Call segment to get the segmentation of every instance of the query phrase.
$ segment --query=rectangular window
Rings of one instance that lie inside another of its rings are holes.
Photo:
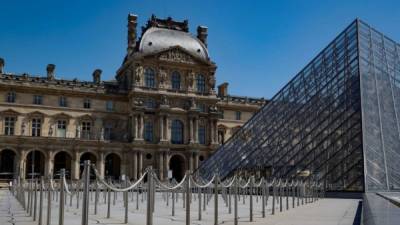
[[[67,107],[67,100],[65,96],[60,96],[59,99],[59,106],[62,107]]]
[[[106,110],[109,111],[114,111],[114,102],[112,101],[107,101],[106,104]]]
[[[198,131],[198,136],[199,144],[204,144],[202,145],[206,144],[206,131],[205,126],[199,126]]]
[[[241,112],[240,111],[236,111],[235,114],[235,119],[237,120],[241,120]]]
[[[91,107],[91,100],[86,98],[84,100],[83,107],[87,109],[90,109]]]
[[[41,119],[39,118],[33,118],[32,121],[32,136],[41,136]]]
[[[9,103],[15,103],[16,99],[16,93],[14,92],[9,92],[7,93],[7,97],[6,101]]]
[[[14,135],[15,119],[15,117],[5,117],[5,127],[4,125],[5,129],[4,134],[7,135]]]
[[[153,123],[151,122],[145,122],[144,131],[144,137],[145,141],[149,142],[153,142]]]
[[[198,103],[198,105],[197,106],[199,111],[205,113],[206,111],[206,105],[202,103]]]
[[[61,137],[65,138],[66,136],[66,124],[67,124],[65,120],[58,120],[57,123],[57,137]]]
[[[44,104],[43,103],[43,96],[39,95],[34,95],[33,104],[40,105]]]
[[[91,122],[82,122],[81,126],[82,124],[81,131],[82,131],[81,138],[88,139],[90,139],[91,126]]]
[[[146,99],[145,98],[144,105],[147,109],[148,108],[152,109],[156,108],[156,103],[154,99],[150,98]]]
[[[112,138],[112,126],[108,124],[108,125],[105,126],[104,131],[104,139],[107,140],[111,140]]]

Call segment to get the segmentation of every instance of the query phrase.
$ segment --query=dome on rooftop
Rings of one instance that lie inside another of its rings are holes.
[[[209,58],[207,49],[203,43],[197,38],[193,36],[188,32],[170,29],[155,27],[151,27],[145,31],[140,41],[139,47],[139,51],[145,54],[156,53],[174,46],[179,46],[183,48],[193,55],[205,60]]]

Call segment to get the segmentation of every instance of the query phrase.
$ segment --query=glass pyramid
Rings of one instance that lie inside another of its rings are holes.
[[[340,191],[392,191],[400,189],[400,45],[374,29],[362,21],[357,19],[340,34],[261,109],[227,142],[223,145],[207,160],[201,164],[197,172],[205,178],[210,178],[216,170],[223,177],[230,176],[236,170],[256,170],[264,172],[272,177],[311,179],[321,181],[327,190]]]

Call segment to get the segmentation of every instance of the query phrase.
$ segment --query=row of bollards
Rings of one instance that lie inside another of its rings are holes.
[[[271,215],[276,214],[276,208],[280,212],[306,204],[314,202],[325,195],[322,185],[309,181],[288,180],[276,179],[270,182],[263,178],[257,181],[253,176],[247,179],[243,179],[236,175],[228,179],[221,181],[217,173],[210,181],[205,181],[200,178],[194,179],[193,175],[188,171],[179,183],[174,180],[167,182],[160,181],[150,166],[143,175],[132,184],[128,178],[115,183],[110,180],[106,181],[98,175],[97,171],[89,161],[85,161],[81,180],[67,183],[65,176],[65,169],[61,170],[58,182],[54,182],[51,177],[46,178],[42,177],[38,180],[33,179],[29,181],[17,179],[11,191],[29,215],[41,225],[45,222],[48,225],[52,224],[52,205],[54,201],[58,203],[58,225],[64,225],[65,207],[69,196],[69,207],[73,207],[73,201],[76,200],[76,209],[81,208],[81,225],[88,225],[90,202],[94,201],[93,208],[93,214],[98,215],[98,204],[106,204],[106,218],[111,218],[112,208],[118,200],[118,192],[122,192],[122,203],[124,215],[123,222],[128,224],[129,206],[129,201],[136,201],[136,210],[140,210],[140,204],[146,202],[145,210],[146,214],[146,225],[153,225],[153,220],[155,209],[156,193],[160,193],[167,207],[171,207],[171,216],[175,216],[177,203],[182,200],[181,206],[185,211],[185,221],[187,225],[191,224],[191,204],[196,200],[198,205],[198,218],[200,222],[203,218],[202,212],[213,202],[213,224],[217,225],[219,221],[219,214],[220,206],[224,205],[227,209],[229,214],[233,214],[233,220],[235,225],[239,222],[239,203],[249,204],[249,222],[253,222],[256,210],[265,218],[267,213],[266,208],[271,203]],[[47,209],[43,208],[45,198],[47,198]],[[47,215],[46,221],[42,218],[46,209]],[[261,201],[260,209],[253,207]],[[95,177],[91,183],[91,170]]]

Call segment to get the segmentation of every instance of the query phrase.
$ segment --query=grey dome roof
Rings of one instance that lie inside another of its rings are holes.
[[[153,53],[161,51],[174,46],[179,46],[183,48],[189,52],[193,55],[205,60],[209,58],[207,49],[203,43],[198,39],[187,32],[169,29],[155,27],[151,27],[144,33],[141,39],[139,47],[139,51],[145,54]]]

